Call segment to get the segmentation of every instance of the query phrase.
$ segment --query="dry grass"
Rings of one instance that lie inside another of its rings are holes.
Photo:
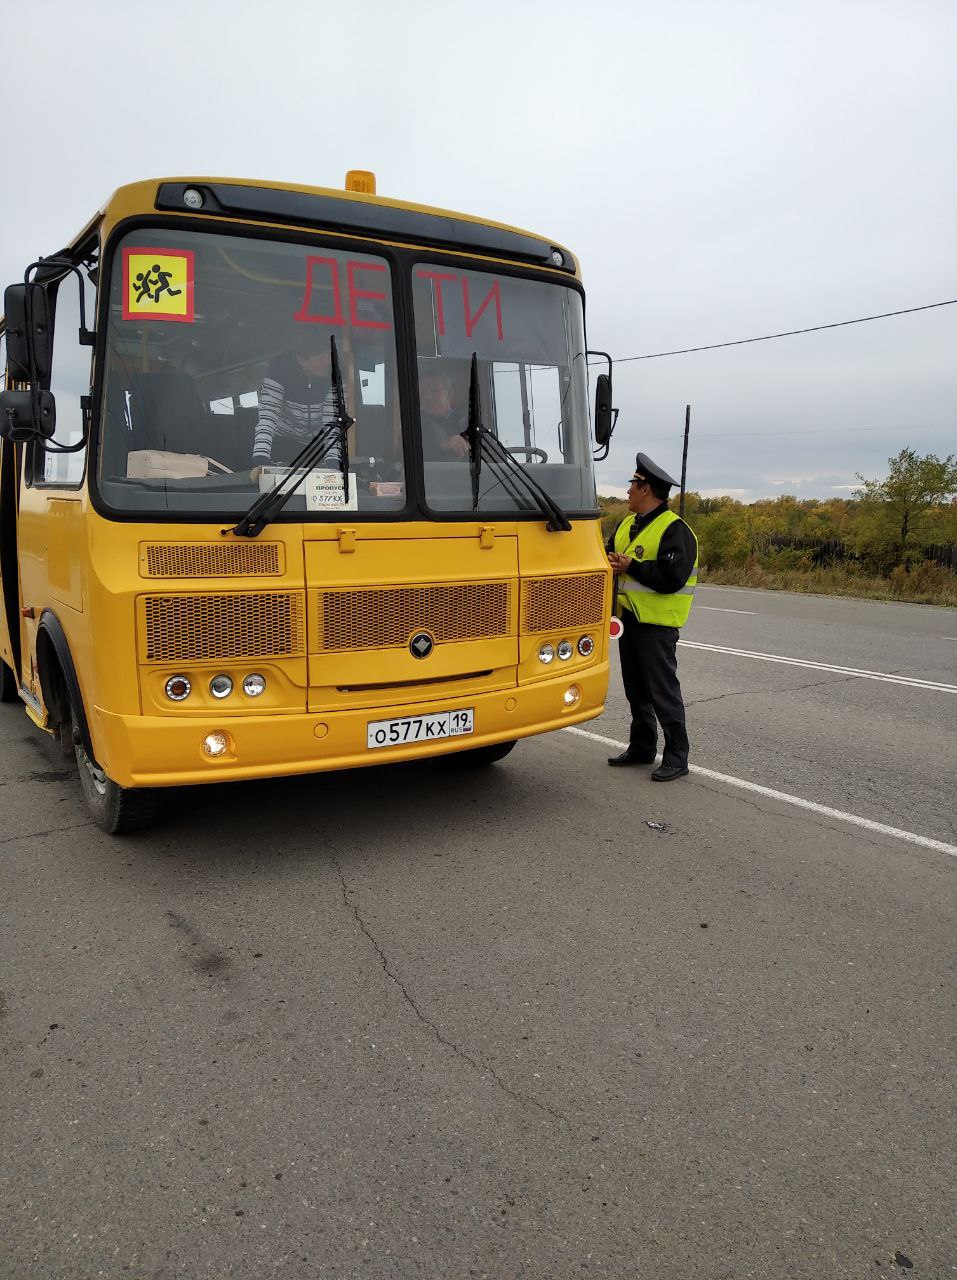
[[[748,587],[825,595],[833,595],[957,607],[957,575],[942,566],[928,561],[909,572],[902,567],[894,570],[889,578],[867,575],[846,566],[810,569],[765,569],[753,561],[746,565],[713,569],[703,568],[699,580],[706,584]]]

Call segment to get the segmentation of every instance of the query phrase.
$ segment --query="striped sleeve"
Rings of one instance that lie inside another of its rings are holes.
[[[281,384],[266,376],[261,386],[258,398],[259,415],[254,432],[253,458],[255,462],[268,462],[272,455],[273,440],[279,432],[283,406],[284,390]]]

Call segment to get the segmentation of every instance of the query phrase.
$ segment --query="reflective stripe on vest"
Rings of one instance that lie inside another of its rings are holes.
[[[630,610],[641,622],[657,625],[681,627],[689,616],[698,573],[697,550],[697,538],[689,527],[695,546],[695,564],[684,586],[674,593],[660,593],[628,576],[618,579],[618,608]],[[667,509],[637,534],[633,539],[628,536],[635,517],[631,514],[623,520],[616,531],[614,542],[615,550],[635,561],[646,563],[657,559],[662,536],[667,528],[681,518]]]

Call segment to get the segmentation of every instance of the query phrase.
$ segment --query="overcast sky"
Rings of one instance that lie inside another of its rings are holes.
[[[571,247],[580,257],[587,293],[588,343],[619,358],[749,337],[957,298],[956,0],[693,0],[562,3],[432,0],[194,0],[144,4],[137,0],[0,0],[5,51],[0,281],[20,280],[27,261],[60,248],[120,184],[145,177],[191,175],[263,178],[337,187],[349,167],[373,169],[380,193],[486,216],[540,233]],[[621,364],[615,371],[615,401],[622,412],[609,459],[598,467],[600,492],[622,491],[639,448],[677,475],[686,402],[693,406],[688,488],[752,498],[783,492],[815,497],[848,494],[858,472],[876,478],[902,446],[941,455],[957,450],[957,311],[954,307],[732,349]]]

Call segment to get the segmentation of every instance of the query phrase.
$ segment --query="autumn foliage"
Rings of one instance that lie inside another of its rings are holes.
[[[686,495],[685,516],[699,538],[702,581],[957,605],[957,464],[953,455],[943,460],[906,449],[889,461],[888,477],[882,481],[860,479],[861,487],[852,497],[821,500],[783,496],[745,504],[728,496],[703,498],[693,491]],[[602,498],[603,526],[610,533],[627,512],[627,502]],[[670,505],[677,511],[677,496]]]

